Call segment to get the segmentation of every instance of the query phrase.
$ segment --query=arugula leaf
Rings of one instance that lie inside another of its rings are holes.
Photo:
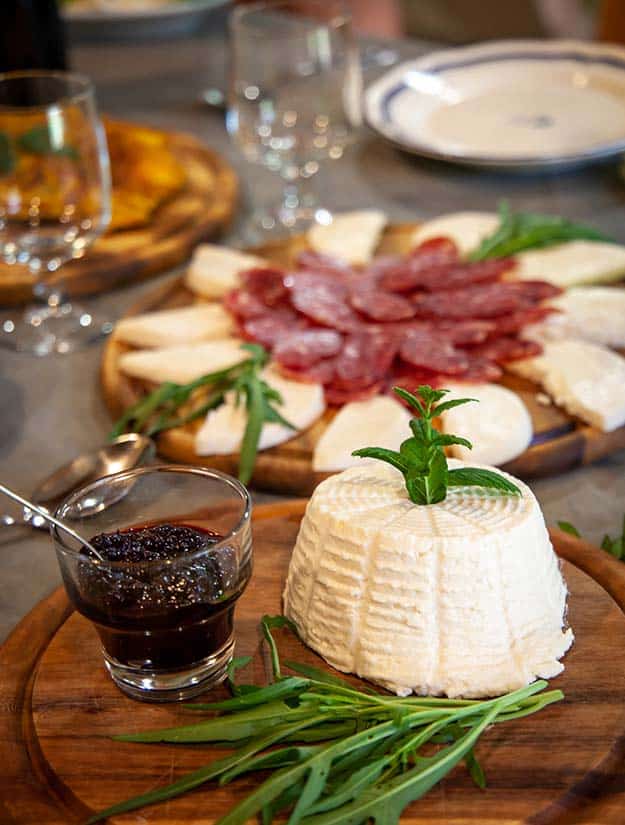
[[[499,225],[493,234],[483,240],[479,246],[468,258],[472,261],[478,261],[490,258],[506,257],[527,249],[547,247],[570,240],[581,239],[593,241],[613,242],[613,239],[586,225],[572,222],[562,217],[523,212],[511,213],[508,203],[504,201],[499,206],[500,220]]]
[[[416,504],[429,505],[445,500],[449,486],[476,486],[490,489],[498,493],[521,495],[518,487],[498,473],[489,470],[470,468],[449,470],[443,447],[457,444],[472,449],[471,442],[459,436],[439,432],[431,422],[447,409],[477,400],[469,398],[452,399],[439,403],[450,390],[435,390],[426,384],[418,387],[418,396],[398,387],[394,388],[395,393],[417,411],[421,417],[411,419],[410,424],[412,435],[401,444],[399,452],[378,447],[365,447],[352,452],[354,456],[375,458],[389,463],[403,474],[410,499]]]

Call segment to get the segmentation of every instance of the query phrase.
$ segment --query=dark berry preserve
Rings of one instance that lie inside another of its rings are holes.
[[[66,582],[78,610],[94,622],[108,657],[126,667],[170,671],[187,669],[220,651],[232,638],[234,606],[251,576],[251,559],[240,559],[237,545],[214,547],[223,539],[220,535],[202,527],[181,523],[165,523],[135,527],[94,536],[90,541],[104,559],[105,563],[88,561],[80,562],[77,578]],[[89,557],[90,551],[85,548],[81,554]]]

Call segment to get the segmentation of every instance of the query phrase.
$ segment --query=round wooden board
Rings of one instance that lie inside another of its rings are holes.
[[[601,550],[556,530],[551,534],[557,551],[564,559],[564,571],[570,591],[569,618],[577,639],[565,660],[565,672],[551,683],[563,690],[567,699],[535,716],[490,728],[477,747],[489,786],[484,793],[474,788],[464,768],[458,767],[439,785],[404,811],[402,822],[418,825],[511,825],[515,823],[574,825],[621,825],[625,800],[625,615],[625,566]],[[0,651],[0,759],[0,819],[4,825],[55,825],[84,822],[91,812],[170,781],[214,758],[214,750],[114,743],[111,734],[179,724],[190,717],[180,706],[156,706],[134,702],[121,694],[105,673],[95,632],[86,620],[70,611],[64,592],[59,589],[23,620]],[[236,618],[237,654],[254,656],[245,675],[257,682],[266,681],[271,668],[257,628],[262,613],[280,613],[281,593],[290,555],[306,501],[257,507],[254,518],[255,570],[251,584],[238,605]],[[244,779],[222,789],[211,785],[175,800],[110,820],[118,825],[212,823],[256,784],[254,779]],[[321,660],[285,631],[278,636],[282,656],[326,667]],[[210,695],[219,699],[227,694],[223,686]]]
[[[504,469],[525,479],[559,473],[597,460],[625,446],[625,427],[606,433],[577,420],[553,405],[540,404],[538,399],[539,387],[528,381],[506,373],[501,382],[521,396],[531,415],[534,429],[534,443],[519,457],[505,465]],[[316,442],[335,413],[329,409],[323,417],[308,430],[287,442],[259,454],[251,483],[254,487],[292,495],[308,495],[326,475],[312,471],[312,457]],[[107,343],[104,350],[101,373],[104,396],[112,415],[116,418],[148,389],[145,383],[125,376],[117,368],[119,356],[131,348],[113,337]],[[183,428],[165,432],[158,439],[158,450],[161,456],[174,462],[212,466],[236,476],[238,456],[197,456],[194,449],[194,435],[201,423],[197,421]],[[159,309],[181,307],[200,300],[185,288],[181,278],[153,292],[131,307],[127,315],[134,315]],[[283,266],[288,266],[298,252],[307,246],[303,235],[286,241],[274,242],[251,251]],[[376,254],[394,254],[407,252],[416,224],[401,224],[387,227]]]
[[[84,259],[69,262],[47,278],[47,283],[60,286],[71,296],[94,294],[127,283],[142,280],[178,265],[188,259],[194,247],[200,242],[221,232],[229,223],[234,213],[238,194],[238,183],[234,171],[224,159],[191,135],[167,132],[168,144],[187,175],[187,182],[184,188],[156,210],[149,224],[144,227],[107,233],[89,249]],[[0,304],[16,304],[32,299],[33,278],[27,267],[0,264]]]

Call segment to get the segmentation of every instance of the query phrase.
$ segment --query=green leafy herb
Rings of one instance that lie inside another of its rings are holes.
[[[433,426],[432,421],[446,410],[476,400],[469,398],[442,400],[449,391],[444,389],[436,390],[426,384],[418,387],[418,396],[398,387],[393,388],[396,394],[417,410],[420,417],[414,418],[409,422],[413,436],[401,444],[399,452],[377,447],[364,447],[353,452],[353,456],[370,457],[387,462],[403,473],[409,497],[415,504],[434,504],[445,499],[449,487],[472,486],[490,489],[496,494],[521,495],[518,487],[502,475],[486,469],[468,468],[448,469],[447,461],[443,448],[450,445],[459,444],[471,449],[472,445],[468,440],[458,436],[441,433]]]
[[[5,131],[0,131],[0,174],[5,175],[10,173],[14,170],[16,162],[14,149],[9,135]]]
[[[47,125],[36,126],[19,136],[17,143],[20,149],[31,154],[64,156],[73,160],[77,160],[79,156],[75,147],[65,144],[54,139],[53,135]]]
[[[275,407],[283,402],[281,395],[261,378],[260,372],[268,360],[268,354],[264,348],[256,344],[244,344],[241,348],[248,353],[248,358],[230,367],[207,374],[187,384],[166,382],[127,410],[115,424],[109,438],[114,438],[127,431],[138,432],[153,436],[165,430],[184,425],[202,416],[224,403],[226,393],[234,393],[237,404],[244,403],[247,414],[247,422],[242,441],[239,462],[239,478],[244,484],[250,480],[255,463],[260,437],[264,423],[278,423],[288,428],[295,429]]]
[[[620,560],[625,561],[625,517],[624,515],[621,535],[613,538],[608,534],[604,534],[600,547],[615,557]],[[558,521],[557,525],[560,529],[577,537],[581,537],[580,533],[571,523],[564,521]]]
[[[590,227],[569,221],[561,217],[525,212],[513,213],[510,209],[508,203],[504,201],[499,206],[500,224],[492,235],[484,239],[479,246],[468,258],[473,261],[509,256],[528,249],[545,247],[571,240],[612,241],[612,239]]]
[[[463,759],[477,787],[486,787],[484,774],[473,749],[487,726],[527,716],[564,697],[560,690],[548,690],[544,680],[491,700],[453,700],[416,696],[404,698],[360,690],[344,680],[305,665],[291,665],[307,677],[282,676],[272,628],[293,626],[283,617],[264,617],[261,628],[270,648],[275,681],[267,686],[251,686],[256,691],[214,704],[189,706],[211,714],[207,719],[186,726],[116,737],[119,741],[149,743],[240,743],[231,754],[208,764],[170,784],[122,802],[90,817],[89,824],[171,798],[215,779],[222,786],[252,772],[264,771],[266,778],[218,821],[217,825],[242,825],[259,813],[264,825],[269,825],[280,812],[288,811],[290,825],[351,825],[371,820],[396,825],[404,807],[424,794]],[[250,697],[257,699],[263,699],[251,708]]]

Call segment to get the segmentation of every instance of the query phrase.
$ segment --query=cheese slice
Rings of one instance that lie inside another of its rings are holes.
[[[262,258],[222,246],[207,244],[202,244],[195,249],[185,279],[186,286],[194,293],[210,299],[216,299],[220,298],[239,285],[239,274],[248,269],[261,266],[266,266],[267,262]]]
[[[473,402],[458,406],[442,413],[443,430],[448,433],[460,434],[474,444],[472,450],[460,445],[450,447],[451,454],[466,461],[487,464],[500,465],[510,461],[525,451],[531,442],[533,431],[531,417],[524,403],[518,395],[505,387],[494,383],[452,384],[447,381],[445,385],[451,392],[446,398],[474,398],[478,403]]]
[[[274,368],[268,367],[263,372],[263,377],[269,385],[281,394],[283,403],[277,408],[282,416],[297,429],[293,430],[276,423],[265,423],[262,429],[258,449],[267,449],[297,436],[301,430],[306,429],[324,413],[325,405],[322,385],[290,381],[281,376]],[[210,455],[231,454],[239,452],[247,421],[247,415],[243,404],[236,406],[234,395],[230,394],[223,405],[208,414],[202,426],[196,434],[195,447],[197,455]]]
[[[399,450],[400,445],[410,434],[409,428],[410,414],[401,404],[387,396],[378,396],[365,401],[351,402],[343,406],[335,416],[317,442],[313,455],[313,470],[320,472],[336,472],[356,465],[363,460],[350,454],[364,445],[373,445],[395,450]]]
[[[609,347],[625,348],[625,289],[616,287],[578,287],[567,290],[564,294],[549,302],[558,312],[548,316],[541,322],[523,329],[522,336],[538,340],[579,339]]]
[[[458,249],[460,256],[465,257],[475,250],[485,238],[493,234],[499,225],[500,221],[499,215],[495,213],[474,211],[468,211],[447,214],[422,223],[412,236],[412,246],[417,246],[424,242],[433,238],[444,237],[451,239]]]
[[[118,362],[119,369],[127,375],[156,383],[171,381],[177,383],[188,383],[205,374],[231,366],[244,360],[248,356],[241,348],[242,341],[233,337],[219,340],[199,343],[192,346],[183,346],[132,351],[121,355]]]
[[[290,562],[284,596],[284,614],[294,622],[302,639],[336,668],[381,684],[401,695],[412,693],[470,697],[493,696],[524,686],[538,677],[551,678],[563,670],[559,660],[574,641],[572,631],[565,628],[566,587],[539,506],[529,487],[516,480],[521,496],[495,496],[477,488],[450,488],[445,501],[424,507],[410,502],[401,472],[376,460],[363,460],[361,464],[329,478],[316,488],[306,510]],[[450,467],[466,466],[451,458]]]
[[[511,278],[523,280],[543,280],[565,289],[580,284],[610,283],[625,277],[625,247],[611,243],[577,240],[542,249],[530,250],[515,255],[517,266],[509,273]]]
[[[566,339],[559,341],[544,341],[543,353],[537,357],[510,362],[506,368],[541,385],[556,404],[595,427],[604,431],[611,431],[625,423],[625,359],[616,353],[598,345],[577,340]]]
[[[198,303],[182,308],[147,313],[121,319],[115,326],[114,337],[119,340],[137,347],[164,347],[204,340],[225,338],[231,335],[234,325],[231,315],[218,303]]]
[[[308,232],[307,238],[311,247],[316,251],[347,262],[354,265],[363,265],[370,261],[377,246],[382,232],[387,222],[386,214],[377,210],[359,210],[334,215],[331,223],[326,225],[316,224]]]

